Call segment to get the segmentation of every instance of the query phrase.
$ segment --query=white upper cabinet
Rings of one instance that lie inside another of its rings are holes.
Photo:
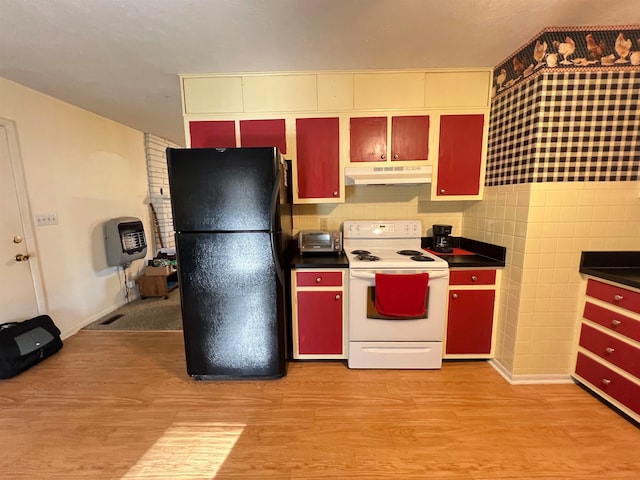
[[[185,77],[182,79],[184,114],[191,114],[230,113],[237,112],[242,112],[244,109],[243,104],[242,77],[238,76],[230,76],[214,77],[205,76],[201,77]]]
[[[407,73],[359,73],[354,75],[354,109],[359,110],[382,109],[417,109],[424,108],[425,82],[425,72],[409,72]]]
[[[424,95],[426,108],[447,108],[488,107],[490,100],[491,73],[487,71],[452,71],[450,72],[427,72],[425,76],[425,88]]]
[[[244,76],[242,86],[245,112],[287,112],[317,110],[318,106],[317,97],[317,76],[313,74],[292,74],[290,75],[278,75]]]
[[[318,98],[318,110],[323,111],[332,111],[337,112],[354,110],[354,74],[350,73],[339,73],[335,74],[317,74]]]
[[[333,72],[270,74],[190,75],[182,76],[184,116],[227,116],[231,113],[258,114],[296,112],[329,112],[348,115],[356,112],[379,111],[395,112],[408,111],[427,113],[431,110],[456,109],[488,109],[492,74],[491,69],[475,69],[471,70],[449,70],[353,72]]]

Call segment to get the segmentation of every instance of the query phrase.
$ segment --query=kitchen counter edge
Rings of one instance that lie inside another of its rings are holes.
[[[463,268],[504,267],[506,264],[506,248],[504,247],[463,237],[452,237],[452,242],[454,247],[473,252],[473,255],[452,255],[444,254],[438,256],[448,262],[450,268]],[[431,248],[433,244],[433,237],[422,237],[422,248]]]
[[[337,255],[336,254],[330,255],[315,254],[303,255],[296,253],[290,261],[290,266],[292,269],[317,268],[348,268],[349,264],[347,256],[343,254]]]
[[[640,251],[583,251],[581,257],[579,272],[587,275],[611,281],[615,283],[640,289]]]

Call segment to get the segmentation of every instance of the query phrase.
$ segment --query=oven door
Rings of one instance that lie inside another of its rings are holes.
[[[445,314],[449,274],[449,270],[428,271],[424,270],[392,270],[380,269],[376,270],[356,269],[350,269],[349,292],[349,341],[354,342],[409,342],[442,341],[444,334]],[[375,273],[409,274],[422,273],[429,273],[428,289],[427,312],[426,318],[394,319],[382,318],[378,315],[372,314],[370,303],[370,288],[375,286]]]

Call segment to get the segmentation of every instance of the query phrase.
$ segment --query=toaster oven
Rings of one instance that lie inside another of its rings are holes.
[[[299,232],[298,237],[298,243],[300,254],[319,253],[329,253],[338,254],[342,253],[342,233],[339,231],[322,231],[304,230]]]

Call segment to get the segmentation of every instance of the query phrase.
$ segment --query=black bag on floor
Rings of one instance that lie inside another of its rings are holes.
[[[60,350],[63,345],[60,335],[60,331],[48,315],[42,315],[20,322],[15,322],[0,324],[0,379],[10,378],[24,371]]]

